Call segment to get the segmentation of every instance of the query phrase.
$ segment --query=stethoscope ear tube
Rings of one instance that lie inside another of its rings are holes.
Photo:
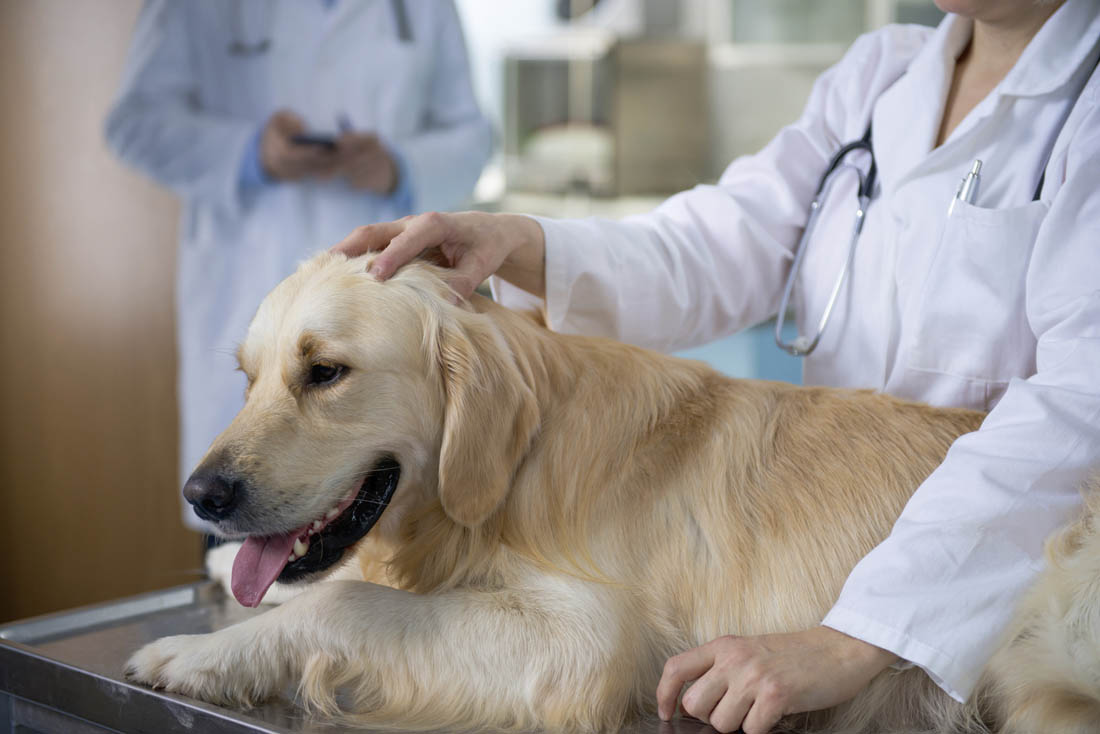
[[[829,164],[821,178],[815,193],[815,198],[819,198],[833,172],[841,165],[848,154],[857,150],[865,150],[870,157],[871,163],[868,172],[862,181],[859,195],[870,198],[877,178],[877,167],[872,148],[871,127],[870,123],[862,138],[843,145],[830,160]]]

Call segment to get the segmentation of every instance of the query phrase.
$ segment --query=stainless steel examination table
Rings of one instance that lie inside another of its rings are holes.
[[[123,663],[140,646],[164,635],[211,632],[263,611],[242,608],[210,581],[0,626],[0,734],[99,734],[106,732],[169,734],[176,732],[226,734],[261,732],[335,734],[362,732],[304,716],[291,703],[281,700],[247,711],[230,710],[176,695],[159,692],[122,680]],[[714,731],[693,719],[664,723],[654,719],[643,721],[623,731],[632,734],[691,734]]]

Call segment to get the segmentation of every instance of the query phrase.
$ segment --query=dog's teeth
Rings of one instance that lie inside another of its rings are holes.
[[[312,524],[311,531],[314,532],[320,531],[323,526],[323,522],[320,520],[315,520]]]
[[[288,562],[292,562],[296,560],[297,559],[297,555],[296,554],[292,552],[289,556],[288,558]]]
[[[302,557],[307,553],[309,546],[308,538],[303,542],[300,538],[295,540],[293,548],[293,554]]]
[[[330,520],[336,517],[339,513],[339,509],[335,507],[327,512],[325,516],[325,520]]]

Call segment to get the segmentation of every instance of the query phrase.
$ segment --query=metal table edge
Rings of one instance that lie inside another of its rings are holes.
[[[163,734],[198,731],[213,734],[239,734],[243,732],[293,734],[292,730],[252,720],[245,714],[230,711],[174,694],[158,691],[117,678],[81,668],[46,654],[12,637],[34,638],[28,630],[58,634],[85,627],[88,621],[107,623],[133,615],[134,611],[101,618],[94,615],[119,604],[109,602],[62,613],[45,615],[5,625],[0,643],[0,695],[5,695],[64,713],[106,728],[137,734]],[[209,581],[178,587],[180,604],[192,600],[209,586]],[[155,604],[155,597],[165,592],[154,592],[131,599],[138,602],[154,602],[138,612],[169,608],[178,604]],[[84,623],[56,624],[59,618],[75,614]]]
[[[152,591],[118,600],[112,600],[13,621],[0,625],[0,641],[6,640],[22,643],[38,642],[48,638],[67,634],[157,611],[183,606],[209,594],[217,584],[209,579],[166,589]]]

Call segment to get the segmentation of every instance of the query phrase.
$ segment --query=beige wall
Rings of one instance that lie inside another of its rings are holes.
[[[102,126],[120,71],[139,4],[138,0],[6,0],[0,3],[0,532],[0,621],[168,586],[193,579],[199,564],[198,537],[183,529],[178,520],[177,444],[172,293],[177,206],[169,194],[124,168],[104,149]]]

